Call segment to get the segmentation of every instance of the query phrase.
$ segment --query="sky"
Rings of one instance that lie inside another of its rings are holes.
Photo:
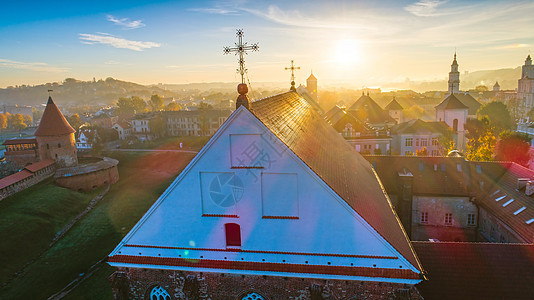
[[[295,72],[297,84],[304,83],[312,70],[320,85],[335,84],[353,88],[380,86],[393,82],[445,79],[456,49],[461,72],[516,67],[522,65],[534,44],[534,1],[455,1],[451,0],[325,1],[312,0],[274,1],[138,1],[57,1],[4,1],[0,14],[0,87],[28,84],[33,85],[51,82],[60,82],[69,77],[81,80],[104,79],[108,77],[144,84],[214,82],[239,82],[237,56],[223,54],[223,47],[236,44],[236,29],[244,29],[244,42],[259,44],[259,51],[250,53],[245,57],[250,82],[289,82],[289,72],[284,70],[293,59],[301,69]]]

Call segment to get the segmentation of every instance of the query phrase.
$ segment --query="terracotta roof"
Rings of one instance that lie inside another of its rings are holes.
[[[391,128],[391,132],[399,134],[418,133],[424,133],[428,134],[433,133],[438,133],[443,135],[447,135],[448,133],[452,133],[450,127],[446,123],[442,122],[435,122],[423,121],[419,119],[415,119],[407,122],[404,122],[396,125]]]
[[[420,268],[416,257],[399,220],[377,177],[369,163],[342,138],[328,123],[324,121],[306,101],[295,92],[288,92],[252,102],[252,113],[280,139],[327,184],[343,199],[387,241],[416,268]]]
[[[534,246],[525,244],[470,243],[434,242],[412,242],[414,247],[425,269],[428,273],[428,280],[420,283],[416,286],[425,299],[534,299],[534,290],[532,286],[534,281]]]
[[[132,125],[128,122],[123,120],[119,120],[121,121],[116,122],[117,125],[124,129],[130,128],[131,126]]]
[[[402,110],[403,108],[394,97],[393,99],[385,108],[386,111],[393,110]]]
[[[5,145],[9,145],[26,144],[34,144],[36,143],[36,139],[34,138],[27,138],[21,139],[16,138],[7,140],[2,144]]]
[[[356,117],[365,122],[374,123],[383,123],[388,122],[393,125],[396,121],[392,118],[391,118],[388,112],[384,110],[370,97],[366,95],[362,95],[359,99],[354,102],[348,109],[348,112],[352,114]]]
[[[49,97],[48,102],[42,117],[38,128],[35,133],[35,136],[44,136],[67,135],[75,132],[53,101],[51,97]]]
[[[25,169],[33,173],[34,173],[37,171],[47,167],[54,164],[54,161],[49,159],[41,161],[29,165],[24,168]]]
[[[142,256],[120,255],[121,254],[108,257],[108,262],[121,263],[151,265],[174,266],[200,268],[240,270],[245,270],[267,272],[280,272],[310,274],[324,274],[388,278],[416,279],[420,279],[419,274],[407,269],[391,269],[363,267],[350,267],[319,265],[257,262],[233,261],[227,261],[203,259],[197,259],[193,260],[189,259]]]
[[[6,177],[0,179],[0,189],[2,189],[14,184],[20,181],[29,177],[33,176],[34,175],[30,172],[26,170],[21,171]]]
[[[466,106],[468,107],[468,115],[476,115],[476,114],[478,110],[482,105],[474,98],[469,94],[465,94],[461,93],[462,94],[455,94],[455,97],[459,100]]]
[[[534,223],[528,224],[526,222],[534,219],[534,197],[525,195],[525,188],[517,190],[517,182],[519,178],[523,178],[534,179],[534,171],[514,163],[501,163],[495,162],[503,167],[505,171],[502,176],[494,179],[496,181],[492,186],[490,181],[489,186],[482,191],[477,198],[477,203],[479,204],[509,226],[525,240],[529,242],[534,242]]]
[[[414,195],[466,196],[472,195],[470,181],[472,169],[469,166],[469,162],[462,158],[452,157],[428,157],[406,156],[366,156],[365,158],[374,165],[377,173],[386,190],[390,194],[398,194],[398,176],[399,172],[405,173],[410,172],[413,176],[413,182],[412,186]],[[460,171],[458,171],[458,163],[460,166]]]
[[[440,110],[449,109],[468,109],[468,107],[464,104],[457,98],[455,94],[451,94],[440,103],[435,108]]]

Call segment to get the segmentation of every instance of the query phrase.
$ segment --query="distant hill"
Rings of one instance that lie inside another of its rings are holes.
[[[513,90],[517,88],[517,82],[521,74],[521,67],[516,68],[508,68],[496,70],[483,70],[460,74],[460,90],[466,90],[473,89],[477,86],[481,85],[485,85],[491,90],[497,80],[502,90]],[[448,77],[444,77],[444,80],[432,81],[408,81],[392,83],[385,85],[389,88],[405,89],[409,89],[420,92],[431,91],[446,91],[448,86]]]

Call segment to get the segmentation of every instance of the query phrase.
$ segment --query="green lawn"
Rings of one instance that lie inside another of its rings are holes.
[[[113,185],[108,193],[95,207],[92,211],[83,218],[53,247],[38,260],[29,266],[24,276],[18,278],[0,291],[0,298],[15,299],[40,299],[47,298],[56,293],[66,286],[80,274],[88,271],[90,267],[109,254],[122,238],[137,222],[159,196],[192,158],[193,154],[170,152],[148,153],[118,153],[108,155],[119,160],[119,182]],[[90,277],[82,282],[68,295],[67,299],[111,299],[111,290],[106,278],[113,272],[111,267],[104,265]],[[42,184],[41,189],[46,188],[47,184]],[[0,216],[0,224],[4,220]],[[60,204],[56,209],[62,208]]]

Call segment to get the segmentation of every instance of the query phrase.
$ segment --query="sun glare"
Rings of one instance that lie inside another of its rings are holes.
[[[334,49],[333,58],[340,66],[349,67],[353,66],[361,61],[362,57],[361,48],[357,40],[351,39],[343,39],[337,41]]]

